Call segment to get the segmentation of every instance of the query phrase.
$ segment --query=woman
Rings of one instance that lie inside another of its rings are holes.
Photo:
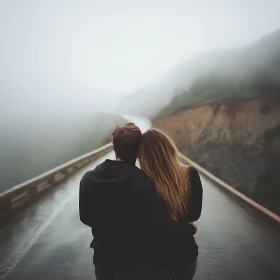
[[[175,145],[171,139],[161,131],[154,129],[150,129],[143,134],[139,150],[139,160],[141,168],[149,177],[153,182],[172,219],[182,223],[188,223],[193,222],[199,219],[201,213],[202,203],[202,187],[199,175],[195,168],[186,165],[181,161],[185,158],[177,149]],[[196,269],[198,250],[194,237],[190,235],[180,239],[174,236],[170,236],[170,234],[162,233],[161,236],[157,236],[152,240],[148,256],[148,260],[151,266],[150,273],[152,280],[189,280],[193,279]]]

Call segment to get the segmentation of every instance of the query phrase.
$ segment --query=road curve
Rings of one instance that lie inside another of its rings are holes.
[[[67,180],[60,186],[16,216],[8,226],[0,231],[0,279],[11,280],[44,280],[81,279],[85,280],[94,279],[94,268],[92,264],[92,251],[89,247],[91,236],[90,229],[79,221],[78,202],[79,181],[85,171],[91,169],[106,158],[113,158],[113,152],[97,160]],[[229,195],[206,178],[201,176],[204,189],[204,199],[202,215],[198,222],[199,230],[196,237],[200,250],[197,273],[194,280],[251,280],[280,280],[280,233],[265,219],[261,215],[245,203]]]

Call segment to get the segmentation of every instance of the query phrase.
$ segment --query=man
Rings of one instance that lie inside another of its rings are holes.
[[[94,255],[93,262],[95,265],[95,272],[97,280],[136,280],[145,279],[145,262],[147,262],[149,245],[153,237],[163,232],[175,234],[182,236],[186,234],[195,234],[196,230],[196,226],[189,224],[182,225],[174,221],[170,218],[167,210],[157,194],[156,190],[149,178],[135,165],[142,134],[139,128],[130,122],[125,125],[117,127],[113,133],[113,142],[116,160],[111,160],[107,159],[93,170],[86,173],[83,177],[80,183],[80,218],[82,222],[92,228],[93,240],[90,247],[94,249]]]

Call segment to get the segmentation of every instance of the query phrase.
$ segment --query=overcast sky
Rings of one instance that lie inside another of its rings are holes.
[[[177,65],[199,53],[216,48],[225,48],[242,46],[260,38],[264,35],[280,28],[280,0],[274,0],[157,0],[53,0],[0,0],[0,36],[1,40],[0,51],[2,85],[1,94],[10,94],[9,89],[28,91],[48,85],[50,87],[68,87],[80,89],[87,94],[99,94],[100,98],[114,93],[114,98],[130,93],[162,76],[171,70]]]

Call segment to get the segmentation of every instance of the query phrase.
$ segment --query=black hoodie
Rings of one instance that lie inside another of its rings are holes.
[[[80,199],[79,204],[81,221],[92,228],[93,239],[91,246],[94,250],[94,263],[111,264],[147,261],[153,240],[154,236],[160,236],[164,233],[166,235],[181,239],[185,236],[191,237],[195,232],[194,227],[188,223],[182,224],[176,222],[171,219],[165,206],[159,197],[153,184],[142,170],[141,170],[132,163],[120,161],[107,160],[99,165],[93,170],[86,173],[83,177],[80,183]]]

